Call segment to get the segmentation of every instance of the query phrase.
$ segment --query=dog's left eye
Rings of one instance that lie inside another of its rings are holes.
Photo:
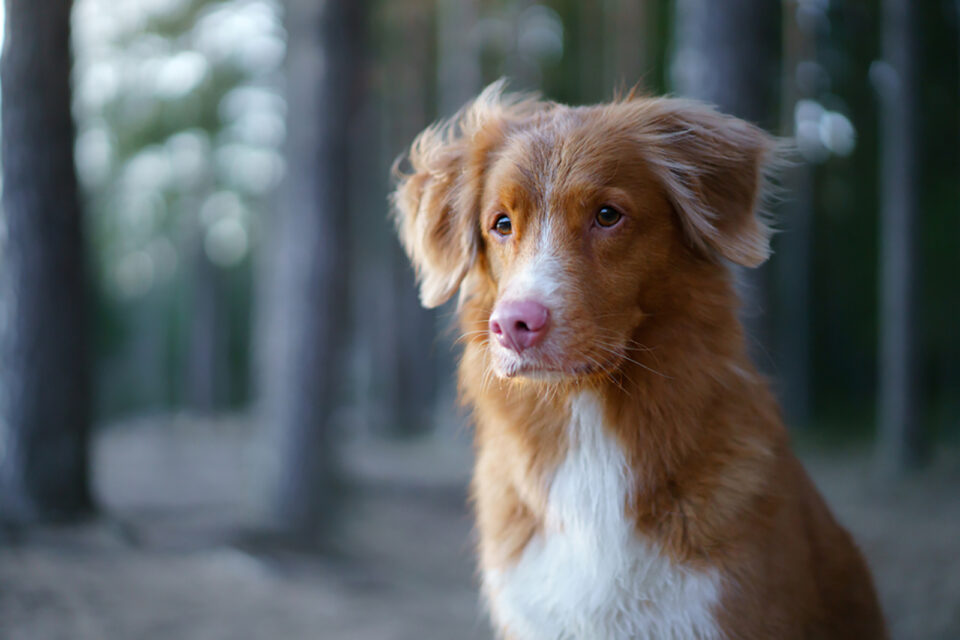
[[[609,206],[603,206],[598,211],[596,215],[596,221],[599,226],[604,227],[611,227],[621,220],[622,214],[614,208]]]
[[[505,214],[501,214],[495,220],[493,228],[500,236],[507,236],[512,234],[512,223],[509,217]]]

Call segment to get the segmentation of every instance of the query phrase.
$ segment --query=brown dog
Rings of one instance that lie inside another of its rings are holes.
[[[851,537],[838,525],[792,452],[774,398],[746,355],[728,261],[754,268],[768,257],[768,230],[756,213],[774,140],[755,127],[691,101],[632,97],[604,105],[577,108],[503,94],[498,82],[451,121],[423,132],[410,149],[411,174],[402,175],[394,197],[399,235],[419,275],[423,305],[436,307],[458,292],[466,347],[460,367],[461,391],[475,413],[477,458],[473,483],[484,589],[499,633],[514,640],[622,640],[642,638],[884,638],[885,630],[869,573]]]

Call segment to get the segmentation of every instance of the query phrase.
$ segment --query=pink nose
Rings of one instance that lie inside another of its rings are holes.
[[[490,332],[495,336],[501,345],[518,353],[539,343],[546,334],[549,316],[549,310],[541,304],[530,300],[502,302],[498,304],[490,318],[489,325]]]

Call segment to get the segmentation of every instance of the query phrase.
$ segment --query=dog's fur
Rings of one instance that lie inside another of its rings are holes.
[[[884,638],[884,626],[867,567],[849,535],[839,526],[791,451],[775,400],[747,357],[728,261],[753,268],[767,259],[769,230],[756,212],[775,143],[760,129],[689,100],[630,97],[598,106],[572,107],[504,93],[497,82],[450,121],[422,132],[409,151],[410,173],[400,174],[394,199],[399,236],[419,275],[422,304],[437,307],[457,293],[465,346],[460,369],[461,394],[475,412],[477,458],[473,484],[484,589],[498,633],[513,640],[621,640],[640,638]],[[498,302],[531,298],[550,309],[550,328],[542,344],[518,354],[490,339],[488,321]],[[613,206],[623,217],[610,228],[598,226],[595,216],[601,206]],[[503,237],[493,230],[497,216],[510,215],[514,233]]]

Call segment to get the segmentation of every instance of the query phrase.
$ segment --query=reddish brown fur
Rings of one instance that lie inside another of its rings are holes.
[[[419,273],[423,303],[433,307],[461,290],[461,323],[467,339],[460,371],[462,396],[475,412],[477,461],[473,487],[483,568],[509,566],[542,525],[551,473],[566,452],[567,397],[587,387],[603,398],[606,416],[635,473],[636,497],[631,507],[638,535],[652,538],[676,561],[719,570],[725,579],[717,617],[729,638],[883,638],[886,634],[867,568],[849,535],[837,524],[792,452],[774,398],[746,355],[730,274],[722,259],[756,267],[768,256],[767,230],[755,213],[773,141],[757,128],[685,100],[640,98],[581,108],[501,96],[494,86],[447,126],[424,131],[411,150],[412,174],[402,176],[395,196],[399,234]],[[535,249],[541,226],[550,223],[562,247],[562,304],[555,311],[556,335],[542,353],[543,365],[559,373],[546,379],[516,374],[491,347],[485,327],[504,284]],[[615,204],[626,216],[613,232],[588,227],[594,212],[602,204]],[[498,213],[510,213],[516,232],[507,242],[490,234]]]

